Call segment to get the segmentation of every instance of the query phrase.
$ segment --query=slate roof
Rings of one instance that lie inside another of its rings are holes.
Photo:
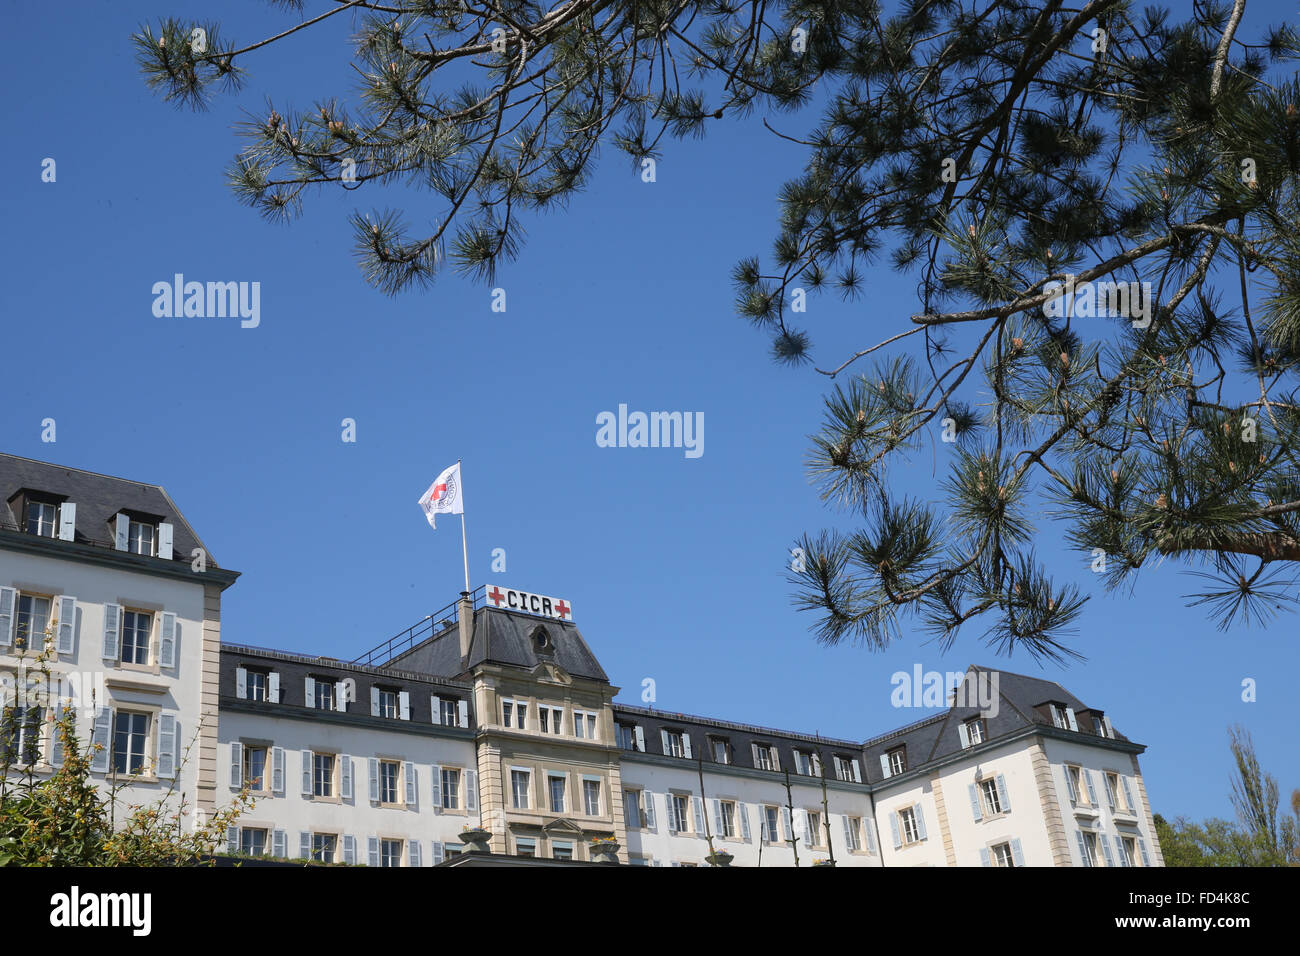
[[[173,525],[173,562],[190,563],[193,548],[204,548],[209,567],[220,567],[163,487],[0,453],[0,529],[25,532],[25,516],[15,515],[8,502],[22,490],[38,491],[63,498],[76,504],[75,543],[114,550],[113,520],[117,513],[124,510],[153,515]]]
[[[492,663],[519,667],[530,670],[544,661],[553,662],[570,675],[608,683],[609,679],[574,623],[552,619],[491,607],[484,607],[474,610],[474,626],[466,668],[461,668],[458,625],[453,625],[407,651],[398,655],[384,665],[424,673],[454,677],[479,664]],[[532,638],[534,630],[540,626],[546,629],[554,649],[552,653],[539,652]]]

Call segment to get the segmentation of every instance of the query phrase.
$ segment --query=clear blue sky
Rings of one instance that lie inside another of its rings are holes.
[[[1170,815],[1229,815],[1227,725],[1244,722],[1285,794],[1300,784],[1292,678],[1300,672],[1299,619],[1287,616],[1266,631],[1219,632],[1182,599],[1197,583],[1169,567],[1145,571],[1133,593],[1109,596],[1097,589],[1085,556],[1067,554],[1048,533],[1039,547],[1054,572],[1093,594],[1074,644],[1089,660],[1064,669],[995,656],[971,627],[947,656],[910,634],[886,654],[816,645],[784,579],[791,543],[803,530],[851,526],[851,517],[825,508],[807,482],[802,464],[828,382],[813,371],[775,367],[765,338],[733,314],[729,270],[738,258],[769,250],[779,185],[799,168],[801,153],[752,124],[722,123],[705,142],[670,143],[654,184],[645,184],[613,152],[567,212],[531,219],[523,259],[499,273],[509,311],[492,313],[489,289],[448,273],[433,289],[390,299],[366,286],[352,259],[348,212],[400,203],[412,223],[431,220],[438,207],[423,193],[328,195],[291,226],[271,226],[232,199],[222,172],[241,144],[230,129],[246,109],[263,114],[268,93],[280,109],[350,92],[345,15],[245,60],[252,82],[202,115],[173,109],[147,90],[135,67],[129,33],[160,15],[208,18],[210,3],[123,0],[113,3],[7,4],[3,47],[4,310],[9,360],[0,418],[7,452],[164,485],[221,563],[244,574],[223,600],[226,639],[350,659],[454,599],[463,585],[457,520],[431,531],[415,502],[441,468],[463,457],[472,579],[564,597],[625,702],[639,703],[642,678],[656,680],[657,707],[861,740],[931,713],[890,707],[890,674],[903,669],[959,670],[974,662],[1058,680],[1150,750],[1142,761],[1155,811]],[[876,341],[913,311],[912,282],[880,270],[858,303],[811,299],[818,357],[828,362]],[[236,319],[155,319],[150,288],[179,271],[192,279],[261,282],[261,327],[241,330]],[[597,448],[595,416],[622,403],[632,409],[704,412],[704,456],[688,460],[680,450]],[[251,42],[297,21],[258,2],[220,5],[226,34]],[[945,472],[946,446],[913,462],[918,494]],[[1242,678],[1258,680],[1258,703],[1240,701]],[[41,443],[41,419],[57,420],[57,443]],[[57,160],[57,183],[41,183],[42,158]],[[490,572],[492,548],[506,549],[507,573]],[[356,419],[357,443],[341,442],[341,421]],[[1296,16],[1290,5],[1275,4],[1274,19]]]

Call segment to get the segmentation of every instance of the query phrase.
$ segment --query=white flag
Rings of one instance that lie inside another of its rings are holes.
[[[430,525],[436,529],[435,514],[464,514],[459,462],[441,473],[435,481],[417,502],[423,510]]]

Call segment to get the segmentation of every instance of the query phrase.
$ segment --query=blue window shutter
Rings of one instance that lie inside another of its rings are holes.
[[[958,730],[961,746],[964,749],[968,748],[971,744],[969,732],[965,723],[958,723]]]
[[[922,841],[927,840],[927,834],[925,826],[923,810],[921,803],[914,804],[914,811],[918,832],[918,838]]]
[[[159,666],[165,668],[174,668],[178,662],[177,643],[178,639],[177,618],[176,614],[171,612],[162,612],[161,617],[159,655]]]
[[[173,559],[173,524],[166,522],[160,522],[158,529],[158,538],[157,557],[169,561]]]
[[[335,691],[334,708],[336,712],[347,712],[347,683],[344,681],[337,681],[334,685]]]
[[[1130,785],[1130,780],[1128,776],[1121,776],[1120,778],[1128,811],[1132,813],[1136,814],[1137,808],[1132,789]]]
[[[372,836],[367,838],[368,865],[372,867],[377,867],[380,865],[379,844],[378,838]]]
[[[236,669],[236,696],[240,699],[247,699],[247,672],[245,668],[240,667]]]
[[[883,777],[887,778],[891,776],[890,769],[889,759],[887,754],[880,754],[880,761]]]
[[[667,756],[671,754],[668,731],[661,729],[661,733],[662,753]]]
[[[343,863],[351,865],[356,865],[356,854],[355,837],[349,834],[343,835]]]
[[[668,792],[665,796],[666,821],[667,831],[671,834],[677,833],[677,816],[674,805],[674,795]]]
[[[695,831],[697,835],[703,837],[705,833],[705,820],[702,799],[698,796],[692,796],[693,811]]]
[[[639,724],[634,727],[635,749],[639,752],[645,752],[645,747],[644,730]]]
[[[646,828],[652,831],[657,831],[657,821],[655,803],[655,794],[648,789],[643,791],[644,805],[643,811],[645,815]]]
[[[229,783],[230,789],[238,791],[242,788],[242,743],[233,741],[230,745],[231,760],[230,765],[230,779]]]
[[[379,695],[380,693],[378,687],[372,686],[371,689],[371,716],[379,716],[380,711],[379,704]]]
[[[275,795],[283,796],[285,791],[285,752],[283,748],[275,747],[272,751],[272,790]]]
[[[58,598],[58,610],[57,653],[62,654],[73,654],[75,649],[76,613],[76,598],[68,595],[63,595]],[[1,629],[4,622],[0,622]]]
[[[1008,792],[1006,787],[1004,774],[998,774],[995,781],[1002,812],[1007,813],[1011,810]]]
[[[432,862],[435,867],[445,861],[445,852],[444,843],[437,841],[433,841],[432,847],[433,851]]]
[[[431,709],[431,722],[437,724],[441,724],[441,699],[436,695],[431,695],[430,699]]]
[[[414,809],[417,807],[417,797],[418,793],[417,782],[417,772],[414,762],[405,762],[403,765],[403,774],[405,778],[405,803],[407,808]]]
[[[790,840],[793,836],[793,823],[789,807],[781,807],[781,817],[784,830],[785,839]]]
[[[891,833],[895,850],[902,846],[898,816],[896,812],[891,812],[889,815],[891,829]]]
[[[422,867],[421,856],[421,846],[418,839],[413,839],[408,841],[408,859],[410,867]]]
[[[992,863],[990,851],[987,847],[982,847],[979,852],[980,852],[981,863],[983,867],[991,867]]]
[[[751,840],[751,833],[748,808],[748,805],[743,803],[737,803],[736,807],[738,815],[740,819],[740,833],[743,840],[747,842]]]
[[[1149,867],[1152,865],[1149,857],[1144,839],[1138,838],[1138,845],[1143,867]]]
[[[968,787],[974,821],[978,822],[982,820],[982,815],[980,797],[977,784],[972,784]]]
[[[399,719],[409,721],[410,717],[410,696],[409,692],[404,690],[399,692]]]
[[[459,700],[457,703],[458,720],[460,728],[468,728],[469,724],[468,713],[468,702],[465,700]]]
[[[309,676],[304,679],[304,703],[307,708],[315,708],[315,679]]]
[[[63,766],[63,741],[58,724],[54,723],[51,728],[51,748],[50,765],[57,768]],[[67,720],[72,721],[74,712],[66,708],[63,712]],[[55,721],[59,716],[59,712],[55,711]]]
[[[477,812],[478,808],[478,787],[477,770],[470,769],[465,772],[466,811]]]
[[[300,831],[300,849],[299,856],[303,859],[309,859],[311,856],[311,834],[307,831]]]
[[[432,808],[434,813],[440,813],[443,806],[442,787],[442,767],[439,765],[432,765]]]
[[[270,702],[275,703],[280,703],[280,676],[278,672],[274,671],[269,673],[268,682],[268,697]]]
[[[368,759],[369,773],[369,799],[373,802],[378,802],[380,799],[379,784],[379,760],[373,757]]]
[[[18,591],[11,587],[0,587],[0,647],[12,647],[15,627]]]
[[[1065,778],[1068,790],[1070,802],[1072,806],[1077,804],[1078,798],[1072,775],[1068,766],[1063,766],[1062,768]]]
[[[1113,813],[1116,809],[1116,794],[1113,792],[1109,782],[1109,776],[1103,774],[1103,784],[1106,791],[1108,806]]]
[[[281,858],[287,858],[287,834],[285,830],[281,829],[274,829],[272,833],[272,855]]]
[[[1081,859],[1081,865],[1085,867],[1091,867],[1093,864],[1087,848],[1086,842],[1082,831],[1076,831],[1077,841]]]
[[[1077,731],[1078,727],[1075,714],[1072,708],[1067,707],[1065,711],[1066,715],[1066,719],[1069,729],[1073,731]]]
[[[1115,866],[1114,860],[1110,844],[1104,832],[1098,832],[1097,839],[1101,846],[1106,866],[1111,867]]]
[[[1121,836],[1117,834],[1113,837],[1115,844],[1116,853],[1120,867],[1127,867],[1131,865],[1125,850]]]
[[[861,775],[858,761],[856,758],[851,761],[852,777],[854,783],[861,783]]]
[[[158,744],[156,767],[156,773],[159,778],[166,779],[173,779],[176,774],[176,766],[178,721],[175,713],[161,713],[159,717]]]
[[[640,821],[637,811],[636,805],[633,801],[634,791],[625,791],[623,801],[625,820],[625,826],[630,829],[639,827]]]
[[[1089,769],[1083,771],[1087,788],[1090,806],[1097,807],[1099,805],[1096,793],[1095,780],[1095,772]]]
[[[67,501],[59,505],[59,539],[69,541],[75,541],[76,506],[74,502]]]
[[[714,818],[714,835],[719,837],[724,836],[724,823],[723,819],[720,799],[714,798],[712,801],[712,806]]]
[[[852,824],[848,815],[844,815],[842,819],[845,841],[845,846],[847,852],[853,848],[852,834]]]
[[[238,853],[240,849],[240,835],[239,828],[235,826],[228,826],[226,832],[228,853],[233,854]]]
[[[95,717],[92,735],[92,747],[98,747],[92,758],[90,771],[100,773],[106,773],[109,768],[113,712],[110,708],[101,706]]]
[[[689,732],[684,731],[682,735],[683,740],[684,756],[687,758],[693,758],[691,740]]]
[[[120,605],[107,603],[104,607],[104,618],[102,642],[102,660],[116,662],[120,655],[119,643],[122,609]]]
[[[874,818],[868,817],[862,817],[862,827],[864,831],[865,841],[865,845],[869,853],[874,854],[877,852],[875,836],[874,834],[875,826]]]
[[[1025,865],[1021,841],[1017,838],[1010,840],[1010,845],[1015,867],[1024,867]]]
[[[308,750],[301,750],[302,779],[302,794],[306,797],[310,797],[313,795],[312,766],[312,751]]]
[[[340,763],[341,791],[341,798],[346,801],[353,800],[353,784],[352,761],[350,755],[340,755],[338,759]]]
[[[128,515],[119,512],[115,517],[115,527],[114,544],[115,550],[123,551],[127,550],[129,532],[129,524],[130,520]]]

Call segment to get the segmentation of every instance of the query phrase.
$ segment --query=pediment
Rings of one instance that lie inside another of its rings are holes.
[[[555,834],[557,833],[578,835],[584,832],[583,828],[567,818],[556,818],[542,825],[543,832],[550,834]]]

